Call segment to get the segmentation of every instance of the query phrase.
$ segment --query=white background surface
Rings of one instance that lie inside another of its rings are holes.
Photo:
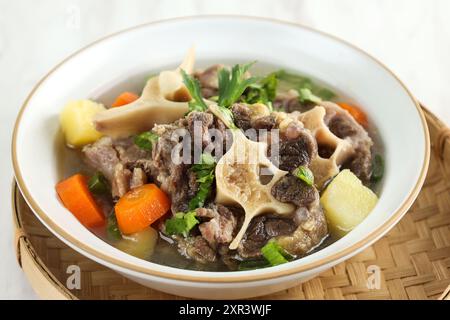
[[[171,17],[202,14],[242,14],[275,18],[304,24],[328,32],[353,43],[380,59],[398,75],[418,98],[445,121],[450,124],[450,0],[276,0],[176,0],[170,1],[152,0],[39,0],[0,0],[0,178],[0,299],[32,299],[36,298],[16,262],[13,246],[13,232],[11,219],[10,190],[12,175],[10,156],[10,139],[15,118],[22,103],[37,81],[53,66],[68,55],[83,46],[110,33],[138,24]],[[380,102],[387,98],[380,91]]]

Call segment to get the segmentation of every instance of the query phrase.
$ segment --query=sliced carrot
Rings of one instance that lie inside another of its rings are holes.
[[[87,185],[88,178],[80,174],[77,174],[61,182],[56,185],[56,190],[60,198],[64,205],[84,226],[92,228],[93,227],[97,227],[104,224],[105,218],[103,213],[90,192]]]
[[[344,109],[348,111],[353,117],[357,122],[363,126],[367,127],[368,123],[368,120],[366,115],[359,107],[345,103],[338,103],[339,106]]]
[[[119,107],[130,103],[138,99],[140,97],[134,93],[130,92],[124,92],[118,96],[115,101],[112,105],[112,107]]]
[[[167,213],[170,208],[170,200],[167,195],[154,184],[147,184],[130,191],[122,197],[120,198],[115,207],[115,212],[119,228],[123,234],[130,234],[138,232],[146,228]]]

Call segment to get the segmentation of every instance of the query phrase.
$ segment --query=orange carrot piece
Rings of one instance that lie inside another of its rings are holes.
[[[167,213],[170,208],[170,200],[167,195],[154,184],[147,184],[130,191],[122,197],[120,198],[115,207],[115,212],[119,228],[123,234],[130,234],[138,232],[146,228]]]
[[[118,96],[115,101],[112,105],[112,107],[119,107],[130,103],[138,99],[140,97],[134,93],[130,92],[124,92]]]
[[[101,209],[96,202],[89,190],[87,184],[88,178],[80,174],[77,174],[61,182],[56,185],[56,190],[60,198],[64,205],[84,226],[92,228],[93,227],[97,227],[103,225],[105,221],[104,215]]]
[[[367,127],[368,123],[368,120],[366,115],[359,107],[346,103],[342,103],[342,102],[337,104],[343,109],[347,110],[358,123],[365,127]]]

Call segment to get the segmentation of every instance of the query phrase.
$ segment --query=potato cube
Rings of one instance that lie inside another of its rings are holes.
[[[146,259],[152,256],[158,239],[158,232],[151,227],[130,235],[124,235],[122,240],[121,240],[115,245],[118,249],[136,257],[143,259]]]
[[[331,231],[337,235],[342,236],[349,232],[365,219],[373,209],[377,203],[378,199],[377,195],[371,190],[362,184],[359,178],[349,170],[342,170],[333,180],[328,186],[321,197],[321,203],[325,211],[325,214]]]
[[[63,133],[64,133],[67,144],[72,147],[81,147],[87,144],[94,142],[103,136],[101,133],[95,130],[93,123],[93,118],[97,113],[105,110],[105,107],[101,104],[88,100],[79,100],[70,102],[65,106],[60,116],[60,121]]]

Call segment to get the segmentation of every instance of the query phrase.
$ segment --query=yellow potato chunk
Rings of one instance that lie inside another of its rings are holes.
[[[93,118],[97,113],[105,110],[105,107],[101,104],[88,100],[76,100],[68,103],[63,109],[60,116],[60,121],[63,133],[64,133],[67,144],[72,147],[80,147],[95,141],[102,137],[101,133],[95,130],[93,123]]]
[[[359,178],[349,170],[342,170],[333,180],[328,186],[321,197],[320,201],[325,211],[326,216],[331,232],[335,233],[339,236],[343,236],[354,228],[366,218],[373,209],[377,203],[378,199],[377,195],[371,190],[362,184]]]
[[[143,259],[150,258],[154,251],[158,238],[158,234],[156,230],[151,227],[139,232],[129,235],[124,236],[116,245],[118,249],[136,257]]]

